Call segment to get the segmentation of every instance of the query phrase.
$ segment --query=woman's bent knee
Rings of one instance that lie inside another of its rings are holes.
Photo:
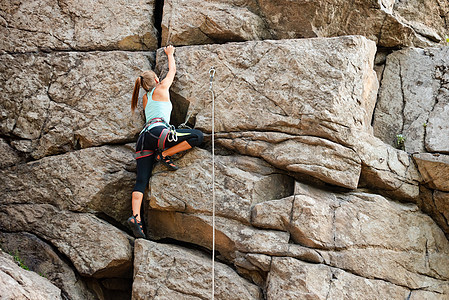
[[[195,140],[196,144],[195,146],[198,146],[202,144],[204,139],[204,135],[203,134],[200,130],[194,129],[194,132],[197,137],[196,142]]]

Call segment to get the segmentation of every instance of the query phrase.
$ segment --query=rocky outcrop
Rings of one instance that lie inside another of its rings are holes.
[[[265,0],[261,1],[245,0],[234,0],[230,3],[218,0],[210,1],[194,1],[170,0],[165,2],[162,23],[162,40],[163,44],[171,43],[177,45],[207,44],[234,41],[323,37],[330,37],[346,35],[363,35],[373,40],[380,46],[387,47],[410,46],[428,46],[443,40],[448,29],[446,21],[449,14],[449,6],[446,2],[439,0],[425,1],[379,1],[363,0],[356,3],[336,0],[312,1],[281,1]]]
[[[251,207],[251,226],[224,216],[216,217],[216,249],[228,260],[233,262],[238,268],[243,266],[247,270],[257,270],[258,274],[249,275],[255,282],[267,271],[272,277],[267,282],[267,295],[275,297],[291,291],[277,291],[278,280],[293,280],[287,275],[278,275],[289,271],[284,270],[271,273],[269,268],[258,268],[262,263],[250,255],[263,255],[271,257],[271,268],[277,257],[284,257],[280,261],[288,261],[294,270],[297,260],[322,264],[311,266],[308,272],[322,274],[327,278],[337,271],[340,282],[328,279],[330,294],[339,295],[344,292],[338,285],[350,285],[360,282],[360,289],[353,292],[363,294],[369,292],[373,285],[379,285],[383,294],[406,295],[417,289],[435,297],[448,292],[447,255],[449,251],[449,243],[440,228],[414,205],[397,203],[381,196],[362,192],[336,193],[297,183],[293,194],[286,198],[261,201]],[[185,186],[174,173],[156,173],[152,180],[152,187],[168,182],[175,186],[184,185],[183,189],[170,191],[164,206],[152,206],[148,218],[151,238],[169,238],[194,243],[212,249],[212,229],[211,208],[207,211],[192,210],[178,205],[180,198],[190,195],[197,185],[194,180],[188,180],[192,184]],[[196,150],[184,156],[181,161],[184,171],[197,174],[198,167]],[[204,199],[211,199],[211,190],[196,190],[195,197],[189,197],[189,207],[195,207]],[[301,282],[307,281],[307,293],[315,293],[306,276],[300,271]],[[223,198],[217,197],[217,215],[223,214],[220,208],[226,203]],[[304,287],[292,286],[291,294],[295,295]],[[217,183],[224,174],[231,172],[217,171]],[[230,193],[239,186],[225,186]],[[394,275],[389,271],[392,265],[396,266]],[[211,170],[203,169],[203,173],[209,176]],[[269,191],[277,185],[265,185]],[[240,166],[239,169],[255,169],[247,166]],[[232,169],[230,164],[219,167]],[[372,278],[383,280],[371,282]],[[217,162],[222,161],[218,155]]]
[[[132,141],[142,124],[141,118],[131,118],[131,112],[128,108],[131,95],[132,79],[139,70],[150,68],[151,54],[123,52],[96,52],[90,53],[64,52],[62,53],[43,53],[2,55],[0,65],[5,71],[0,76],[5,88],[0,91],[0,95],[4,100],[0,105],[0,133],[9,137],[11,146],[18,152],[26,154],[34,159],[87,147],[98,146],[109,143],[122,143]],[[116,61],[123,62],[118,65]]]
[[[157,32],[154,26],[153,11],[155,0],[146,0],[144,5],[138,1],[118,1],[102,0],[95,3],[95,8],[90,1],[72,1],[68,0],[58,1],[22,1],[18,0],[2,4],[0,39],[0,46],[1,52],[15,53],[20,52],[33,52],[39,50],[123,50],[153,50],[157,48]]]
[[[423,49],[413,48],[395,52],[388,56],[379,93],[379,98],[374,116],[373,126],[375,135],[380,138],[386,143],[392,145],[396,145],[396,136],[400,134],[405,138],[405,150],[409,152],[436,152],[447,153],[449,149],[448,140],[441,137],[449,135],[449,129],[447,122],[449,83],[449,73],[447,67],[449,63],[449,47]]]
[[[217,201],[216,214],[229,219],[234,219],[246,224],[250,224],[250,210],[252,206],[260,202],[281,198],[290,195],[294,189],[293,179],[257,158],[238,156],[216,156],[216,196]],[[212,209],[211,203],[205,194],[209,194],[212,181],[211,167],[212,163],[212,157],[208,151],[196,149],[186,154],[185,160],[180,161],[180,170],[175,173],[167,173],[161,168],[155,169],[153,178],[151,180],[151,189],[149,193],[150,207],[162,211],[176,211],[188,213],[210,213]],[[185,184],[177,183],[177,178],[183,178]],[[176,189],[179,185],[182,189]]]
[[[31,270],[42,274],[53,283],[2,261],[0,269],[0,293],[10,298],[119,299],[145,299],[160,298],[209,299],[211,291],[211,252],[215,228],[215,296],[219,299],[446,299],[449,294],[449,197],[447,182],[448,47],[439,46],[447,32],[448,4],[442,0],[418,1],[306,1],[236,0],[97,1],[94,6],[84,1],[16,1],[4,4],[0,13],[0,153],[0,248],[19,255]],[[205,133],[205,144],[175,158],[180,169],[169,173],[162,165],[155,168],[143,204],[144,228],[151,241],[131,238],[125,222],[129,216],[136,169],[131,149],[144,122],[141,114],[132,115],[128,106],[135,80],[142,70],[155,68],[162,79],[167,69],[165,53],[159,47],[169,43],[179,45],[175,52],[177,71],[170,95],[174,108],[172,123],[179,124],[185,121]],[[212,86],[215,106],[215,157],[211,152]],[[403,146],[395,143],[397,133],[406,138]],[[212,183],[212,160],[215,164],[215,179]],[[211,79],[210,67],[217,71]]]
[[[389,283],[382,280],[370,279],[363,278],[345,271],[323,265],[319,265],[307,263],[291,258],[273,258],[271,265],[268,281],[267,294],[269,295],[266,299],[299,299],[309,297],[313,297],[316,299],[370,299],[375,298],[406,299],[410,293],[406,288]]]
[[[33,272],[23,269],[15,263],[12,257],[0,250],[0,293],[3,299],[49,299],[53,300],[60,299],[66,299],[61,295],[61,290],[54,285],[47,279]]]
[[[131,268],[132,250],[130,237],[118,229],[90,214],[77,213],[66,211],[61,211],[48,204],[21,204],[7,205],[1,204],[0,209],[0,225],[6,232],[19,232],[23,231],[32,233],[50,242],[62,253],[70,259],[79,274],[101,278],[105,277],[125,275]]]
[[[68,210],[72,212],[100,213],[124,224],[129,215],[131,208],[128,197],[131,193],[135,177],[135,162],[132,156],[133,151],[131,146],[105,146],[101,147],[93,147],[61,155],[46,157],[38,161],[0,170],[3,181],[0,191],[4,196],[2,200],[2,204],[50,204],[61,210]]]
[[[212,266],[210,257],[205,256],[202,252],[188,249],[173,245],[165,245],[139,239],[135,245],[135,261],[133,292],[132,299],[150,299],[163,298],[170,299],[175,298],[208,299],[212,292]],[[217,262],[214,266],[216,284],[215,287],[215,299],[261,299],[261,290],[255,285],[242,278],[231,268],[224,264]]]
[[[447,119],[445,112],[448,105],[448,76],[447,67],[449,63],[447,58],[449,47],[420,49],[414,48],[401,50],[388,55],[382,78],[378,101],[375,110],[373,122],[374,134],[384,142],[393,146],[399,147],[397,136],[402,135],[404,150],[413,154],[413,159],[422,178],[421,182],[431,191],[421,188],[420,198],[415,200],[420,207],[434,218],[447,234],[449,231],[447,221],[444,216],[445,205],[440,202],[437,206],[434,195],[440,195],[440,191],[447,191],[447,163],[446,154],[449,150],[447,139],[442,138],[448,134]]]
[[[4,251],[15,255],[17,259],[20,259],[25,266],[45,278],[49,280],[61,290],[63,294],[73,299],[79,300],[88,299],[95,299],[95,296],[89,290],[86,283],[72,269],[68,263],[61,258],[52,248],[52,247],[34,235],[27,233],[0,233],[0,244]]]
[[[216,70],[215,83],[216,127],[217,143],[245,155],[260,157],[275,166],[300,176],[312,177],[330,184],[353,189],[360,184],[378,187],[396,197],[412,199],[419,195],[418,183],[420,179],[415,167],[408,156],[374,138],[370,124],[378,84],[373,69],[374,43],[360,37],[345,37],[342,38],[252,42],[221,45],[184,47],[178,51],[179,75],[172,88],[174,101],[191,105],[188,114],[197,127],[207,132],[211,132],[211,97],[207,92],[209,79],[208,70],[213,65]],[[165,66],[164,56],[160,51],[157,56],[157,67]]]
[[[436,154],[426,153],[422,153],[418,154],[414,154],[413,157],[417,164],[419,170],[422,175],[423,179],[423,183],[429,186],[430,188],[442,191],[449,192],[449,156],[447,155]]]

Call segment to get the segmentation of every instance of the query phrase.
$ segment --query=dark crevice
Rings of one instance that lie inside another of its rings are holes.
[[[153,12],[154,20],[154,26],[156,29],[158,33],[157,39],[158,41],[158,48],[161,48],[162,38],[162,22],[163,12],[164,0],[156,0],[155,3],[154,14]]]
[[[204,254],[212,259],[212,251],[209,249],[200,245],[170,238],[165,238],[155,241],[159,244],[169,245],[173,245],[192,250],[200,252]],[[215,260],[227,265],[232,268],[235,269],[234,265],[229,262],[225,260],[221,260],[220,258],[221,256],[220,252],[218,252],[215,248],[215,253],[214,258]]]

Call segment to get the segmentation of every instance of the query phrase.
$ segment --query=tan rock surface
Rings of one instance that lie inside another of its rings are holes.
[[[251,206],[259,202],[281,198],[293,193],[294,183],[292,178],[280,172],[265,162],[257,158],[241,156],[222,156],[216,155],[215,185],[216,201],[216,215],[236,220],[249,224],[250,220]],[[212,182],[212,157],[209,151],[198,149],[194,149],[186,154],[179,162],[181,169],[175,172],[166,172],[164,168],[156,168],[151,179],[150,205],[152,209],[190,213],[203,213],[210,214],[212,210],[211,192]]]
[[[2,138],[0,138],[0,154],[2,158],[2,159],[0,163],[0,169],[14,165],[20,162],[21,160],[17,152]]]
[[[18,266],[14,261],[13,257],[0,250],[0,294],[2,299],[15,299],[19,300],[32,299],[40,300],[47,299],[49,300],[64,299],[59,288],[54,285],[47,279],[31,271],[25,270]]]
[[[371,299],[375,298],[404,299],[408,296],[409,292],[406,288],[399,286],[380,280],[363,278],[342,270],[333,268],[320,264],[315,264],[305,263],[297,259],[280,257],[273,259],[268,279],[267,295],[267,299]]]
[[[414,154],[413,157],[423,178],[423,183],[428,185],[430,188],[435,189],[442,191],[449,191],[449,156],[447,155],[426,153],[421,153],[419,154]]]
[[[66,262],[59,257],[52,247],[34,235],[27,233],[4,233],[0,232],[0,245],[5,252],[15,255],[32,271],[51,281],[56,286],[73,300],[97,299],[88,289],[86,283],[76,274]],[[0,293],[3,297],[3,293]]]
[[[375,44],[361,37],[346,37],[342,38],[253,42],[228,44],[219,46],[198,46],[179,49],[176,56],[179,64],[177,79],[172,88],[174,101],[192,103],[197,128],[210,132],[210,98],[207,90],[209,66],[215,66],[217,73],[215,79],[216,132],[219,143],[247,155],[262,157],[273,165],[285,170],[307,174],[333,184],[354,189],[357,185],[360,169],[359,155],[352,148],[358,131],[368,130],[375,99],[377,81],[372,66]],[[165,64],[160,51],[156,61],[159,68]],[[291,155],[287,155],[286,148],[291,149]],[[198,66],[198,57],[202,58]]]
[[[133,151],[130,146],[104,146],[80,150],[56,156],[46,157],[40,160],[0,170],[0,175],[3,181],[0,187],[0,193],[4,195],[2,204],[21,204],[28,203],[51,204],[62,210],[69,210],[75,212],[103,213],[121,223],[125,223],[131,211],[131,204],[129,200],[135,180],[135,163],[132,155]]]
[[[357,192],[341,195],[321,191],[302,185],[297,185],[296,195],[304,195],[294,204],[298,205],[298,210],[294,209],[292,238],[300,244],[305,244],[329,250],[329,261],[325,257],[325,252],[321,252],[323,256],[332,266],[345,269],[364,277],[371,278],[381,278],[390,282],[413,289],[424,289],[434,291],[439,291],[449,275],[449,262],[447,254],[449,250],[449,243],[440,228],[427,216],[419,211],[415,205],[396,203],[381,196]],[[389,271],[393,263],[396,267],[394,274]]]
[[[421,49],[414,48],[397,51],[388,56],[379,94],[379,98],[374,116],[373,126],[375,135],[388,144],[395,146],[396,135],[401,134],[405,137],[405,150],[411,153],[418,152],[449,152],[449,146],[446,137],[448,133],[447,118],[448,92],[449,88],[447,67],[449,63],[449,47]]]
[[[211,113],[209,87],[209,67],[215,66],[214,89],[215,94],[217,143],[245,155],[260,157],[276,167],[298,174],[310,176],[328,183],[348,188],[356,188],[359,183],[385,191],[401,199],[414,199],[418,198],[420,177],[411,159],[407,154],[388,146],[372,136],[371,117],[374,108],[377,83],[373,70],[373,43],[361,37],[345,37],[342,38],[253,42],[208,46],[183,47],[177,51],[178,73],[173,89],[172,100],[185,106],[190,103],[189,113],[192,123],[196,120],[196,126],[206,132],[210,131]],[[157,52],[157,68],[164,72],[164,54]]]
[[[265,0],[260,1],[242,0],[222,1],[218,0],[189,2],[180,0],[168,0],[165,4],[162,26],[162,38],[163,44],[172,43],[176,45],[185,45],[219,43],[238,41],[266,39],[281,39],[323,37],[330,37],[348,35],[363,35],[384,47],[423,46],[434,44],[443,40],[448,28],[445,20],[449,14],[449,6],[445,1],[435,0],[423,2],[416,0],[403,2],[389,0],[377,1],[366,0],[355,3],[346,1],[335,0],[313,1],[283,1]]]
[[[34,159],[78,149],[112,143],[122,143],[132,141],[144,122],[138,117],[132,118],[129,106],[134,80],[142,70],[150,68],[151,54],[126,52],[87,52],[39,53],[6,55],[1,55],[0,66],[5,71],[1,73],[0,80],[6,87],[0,91],[0,97],[6,100],[0,103],[0,133],[19,140],[12,145],[18,150],[30,154]]]
[[[169,0],[164,2],[164,9],[162,23],[162,45],[172,44],[177,45],[210,44],[215,42],[257,40],[271,38],[265,21],[262,17],[252,11],[250,7],[246,6],[250,1],[206,1],[196,0],[187,2],[182,0]]]
[[[186,299],[210,299],[212,291],[212,265],[211,258],[198,251],[192,250],[177,246],[160,244],[149,241],[138,239],[135,244],[134,279],[132,299],[171,299],[175,298]],[[222,263],[216,262],[214,267],[215,271],[215,299],[262,299],[262,293],[257,286],[238,276],[233,269]]]
[[[0,14],[2,18],[0,33],[0,50],[8,52],[32,52],[38,50],[114,50],[118,49],[125,50],[153,50],[157,48],[157,32],[152,23],[155,0],[139,1],[135,0],[129,1],[121,0],[117,1],[105,0],[96,1],[94,7],[90,1],[78,1],[64,0],[56,2],[47,0],[41,1],[24,1],[18,0],[2,3],[2,10]]]
[[[441,221],[446,223],[446,227],[449,226],[449,193],[445,193],[437,191],[436,191],[433,196],[434,196],[434,202],[437,210],[442,216],[443,217]],[[445,232],[447,233],[449,232],[446,228]]]
[[[70,299],[130,299],[132,270],[134,266],[133,298],[208,299],[210,295],[210,250],[212,246],[211,123],[210,66],[217,70],[213,81],[216,115],[216,254],[217,296],[221,299],[428,299],[447,300],[449,293],[449,199],[445,181],[445,160],[448,149],[448,47],[398,49],[409,46],[426,47],[443,41],[448,31],[449,9],[447,1],[439,0],[364,0],[355,2],[336,0],[304,1],[243,0],[83,1],[14,0],[4,4],[0,13],[0,167],[0,234],[2,246],[19,247],[34,266],[48,267],[55,282],[65,282],[55,295]],[[130,212],[130,196],[136,172],[131,150],[143,123],[142,115],[130,115],[129,102],[135,78],[143,70],[155,66],[162,79],[167,70],[166,57],[158,42],[190,46],[176,47],[177,74],[170,93],[174,108],[172,123],[179,124],[191,113],[190,123],[205,132],[205,144],[176,160],[181,169],[173,173],[156,166],[143,207],[145,230],[154,242],[138,239],[133,250],[133,239],[121,230]],[[0,266],[0,295],[14,293],[10,298],[33,297],[28,279],[6,274]],[[393,137],[400,132],[406,136],[405,152],[395,148]]]
[[[23,231],[32,233],[51,243],[72,262],[79,273],[86,276],[101,277],[119,276],[130,272],[132,263],[132,249],[131,244],[132,238],[120,230],[90,214],[76,213],[65,211],[60,211],[50,205],[42,204],[17,204],[13,205],[0,205],[0,228],[8,232],[18,232]]]

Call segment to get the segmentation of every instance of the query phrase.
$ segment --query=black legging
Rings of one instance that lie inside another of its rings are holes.
[[[138,191],[144,193],[152,172],[155,156],[154,154],[148,154],[137,158],[137,174],[136,183],[133,191]],[[167,140],[165,144],[166,148],[172,147],[184,141],[187,141],[191,147],[202,145],[203,139],[203,135],[201,131],[194,129],[177,129],[178,137],[177,142],[170,142]],[[149,132],[144,132],[145,137],[139,139],[136,145],[136,151],[147,150],[155,151],[158,147],[158,139],[155,137],[159,137],[162,131],[166,127],[162,126],[153,127]]]

